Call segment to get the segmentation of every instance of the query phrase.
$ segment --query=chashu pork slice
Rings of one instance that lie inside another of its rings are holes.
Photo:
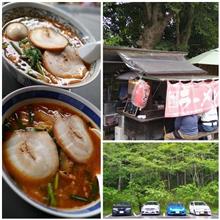
[[[57,53],[49,51],[45,51],[43,55],[43,62],[44,66],[49,72],[58,77],[65,78],[73,78],[82,79],[85,75],[88,70],[87,69],[85,65],[81,59],[77,54],[75,49],[71,46],[67,46],[61,53]]]
[[[54,51],[62,50],[67,46],[68,42],[68,40],[62,35],[54,30],[50,28],[44,27],[40,27],[42,28],[36,28],[30,31],[29,36],[30,41],[37,47],[42,49]]]
[[[58,153],[56,145],[53,140],[48,133],[44,131],[40,132],[35,132],[15,131],[9,139],[5,142],[4,147],[4,158],[6,162],[6,166],[9,168],[13,175],[19,179],[20,177],[22,181],[30,181],[35,182],[44,180],[55,174],[59,166],[59,162]]]
[[[85,163],[90,157],[93,151],[93,144],[90,136],[85,126],[85,124],[81,118],[75,115],[74,115],[67,118],[60,118],[55,122],[54,129],[54,134],[56,139],[58,143],[66,154],[72,159],[76,161],[81,163]]]

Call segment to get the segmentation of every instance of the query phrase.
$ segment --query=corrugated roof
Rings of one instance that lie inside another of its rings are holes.
[[[136,51],[125,51],[121,52],[117,52],[125,64],[132,70],[142,72],[146,74],[153,75],[193,75],[198,74],[202,75],[207,74],[207,72],[193,65],[188,61],[185,59],[184,54],[168,53],[148,52],[150,53],[140,53]]]

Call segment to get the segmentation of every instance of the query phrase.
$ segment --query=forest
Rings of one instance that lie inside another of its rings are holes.
[[[105,2],[103,6],[103,15],[104,39],[105,45],[116,46],[123,46],[163,50],[176,50],[188,52],[188,56],[192,57],[201,53],[218,47],[218,2],[156,2],[152,3],[148,2],[139,2],[131,3],[119,2],[115,3],[111,2]]]
[[[217,212],[218,206],[218,143],[104,143],[104,158],[103,156],[104,170],[104,214],[111,213],[112,204],[123,201],[127,201],[131,203],[134,210],[138,213],[142,205],[149,200],[155,200],[160,202],[162,210],[165,210],[166,206],[169,202],[183,202],[188,210],[189,201],[196,200],[203,200],[210,206],[213,212]]]

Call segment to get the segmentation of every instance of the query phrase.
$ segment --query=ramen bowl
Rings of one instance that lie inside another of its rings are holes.
[[[4,5],[2,11],[2,15],[3,35],[8,24],[12,23],[17,19],[30,18],[51,21],[52,24],[57,24],[52,28],[57,28],[58,31],[59,27],[61,32],[63,31],[62,28],[72,31],[79,41],[80,45],[95,42],[95,38],[93,36],[80,22],[73,18],[69,15],[61,10],[47,4],[42,3],[26,2],[17,2],[15,3],[9,3]],[[26,86],[41,84],[44,85],[69,89],[84,86],[92,82],[98,75],[100,71],[100,59],[91,64],[87,69],[86,74],[79,80],[74,78],[71,83],[61,80],[60,83],[51,83],[51,81],[45,80],[41,80],[39,74],[30,74],[29,67],[30,66],[24,67],[26,63],[21,59],[15,62],[7,56],[6,48],[3,47],[3,65],[7,70],[8,73],[12,74],[19,83]],[[28,28],[33,28],[37,22],[33,21],[33,27],[30,23]],[[72,44],[72,39],[68,39],[69,43],[68,45]],[[12,46],[6,42],[5,46],[6,45]],[[30,29],[28,38],[30,39]],[[8,54],[12,57],[13,54]],[[53,68],[53,64],[50,68]],[[89,66],[85,64],[86,67]],[[9,47],[9,51],[11,50]],[[3,44],[4,46],[4,39]],[[56,62],[53,63],[56,64]]]
[[[92,104],[83,98],[71,92],[61,89],[51,87],[43,86],[32,86],[30,87],[26,87],[15,91],[6,96],[3,100],[3,106],[2,110],[3,116],[3,121],[11,115],[14,111],[22,106],[29,104],[47,102],[47,103],[61,105],[66,107],[80,115],[90,123],[92,124],[95,129],[100,130],[100,113],[98,109]],[[100,197],[98,197],[94,200],[89,203],[84,205],[71,208],[58,208],[44,204],[34,199],[22,190],[20,186],[16,180],[12,176],[8,171],[8,170],[3,162],[3,177],[11,189],[19,196],[24,200],[33,206],[40,210],[53,215],[63,217],[73,217],[77,218],[94,216],[100,213]]]

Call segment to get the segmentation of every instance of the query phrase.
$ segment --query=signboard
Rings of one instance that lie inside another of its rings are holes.
[[[215,81],[207,82],[201,81],[203,82],[194,82],[186,83],[180,82],[173,84],[167,81],[167,93],[166,100],[165,117],[176,117],[201,113],[206,112],[212,108],[218,106],[219,94],[218,95],[219,87],[219,81]]]
[[[126,105],[125,106],[123,112],[128,114],[132,116],[136,116],[138,109],[138,107],[134,106],[132,103],[130,99],[127,99]]]

